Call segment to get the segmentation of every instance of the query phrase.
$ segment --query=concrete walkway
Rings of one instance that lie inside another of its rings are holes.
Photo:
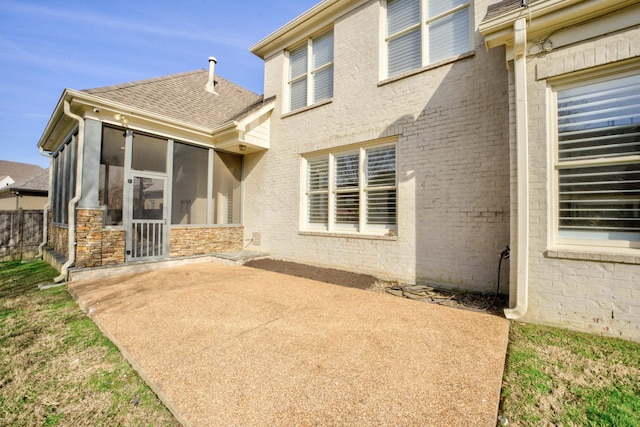
[[[193,426],[495,426],[508,336],[508,322],[501,318],[244,267],[204,263],[68,284],[70,292],[183,424]]]

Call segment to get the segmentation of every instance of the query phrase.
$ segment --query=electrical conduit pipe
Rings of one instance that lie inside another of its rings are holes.
[[[70,105],[68,101],[64,99],[64,114],[73,119],[78,121],[77,150],[76,186],[75,191],[75,195],[68,203],[69,218],[68,231],[68,259],[61,269],[61,274],[54,279],[55,284],[68,279],[68,268],[75,263],[76,254],[75,253],[76,240],[75,236],[76,230],[76,222],[75,209],[77,204],[81,197],[83,168],[84,140],[84,119],[70,111]]]
[[[527,81],[527,60],[526,56],[527,38],[526,18],[518,18],[514,23],[514,62],[516,109],[516,139],[517,161],[517,234],[516,257],[517,269],[516,292],[516,305],[503,311],[508,319],[517,319],[523,317],[526,311],[528,304],[529,242],[529,206],[528,141]]]

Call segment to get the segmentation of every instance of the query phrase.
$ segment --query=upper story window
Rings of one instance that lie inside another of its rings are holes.
[[[637,246],[640,241],[640,74],[631,74],[603,80],[593,80],[559,88],[556,92],[557,104],[557,149],[555,153],[555,166],[557,185],[557,237],[565,243],[616,246]]]
[[[289,112],[333,97],[333,60],[334,52],[333,29],[315,37],[309,39],[302,45],[289,52],[289,79],[288,83],[289,93]]]
[[[305,158],[305,200],[303,201],[305,214],[302,228],[309,231],[321,231],[372,234],[390,234],[390,230],[396,230],[396,202],[397,198],[396,169],[396,145],[387,143],[383,145],[369,146],[333,151],[328,153]]]
[[[386,77],[392,77],[408,71],[432,64],[447,58],[464,53],[470,50],[470,31],[469,16],[470,2],[466,0],[388,0],[386,4],[386,28],[385,37],[386,59]]]

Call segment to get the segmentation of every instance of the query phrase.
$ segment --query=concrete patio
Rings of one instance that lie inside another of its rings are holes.
[[[499,317],[408,300],[384,294],[333,285],[251,268],[207,262],[68,284],[69,291],[185,426],[495,426],[508,336],[508,321]]]

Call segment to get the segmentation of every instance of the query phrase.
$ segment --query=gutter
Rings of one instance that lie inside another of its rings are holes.
[[[75,251],[76,241],[75,237],[76,229],[76,222],[75,209],[78,202],[81,198],[82,183],[82,179],[76,179],[75,195],[68,203],[69,216],[68,232],[69,236],[68,241],[68,259],[62,267],[60,275],[54,278],[54,282],[58,283],[62,281],[68,280],[68,270],[75,262],[76,256]],[[77,152],[76,163],[77,161],[76,175],[82,178],[83,168],[84,136],[84,128],[85,124],[83,118],[71,112],[69,102],[65,98],[64,103],[64,114],[73,119],[78,121]]]
[[[42,146],[39,146],[38,148],[41,155],[46,156],[49,160],[49,177],[47,201],[43,209],[43,238],[42,242],[38,247],[38,253],[37,257],[42,259],[44,254],[43,253],[43,247],[47,244],[48,240],[48,212],[51,206],[52,185],[53,169],[51,162],[52,158],[51,154],[45,152]]]
[[[516,292],[516,306],[503,310],[507,319],[518,319],[526,313],[528,304],[529,258],[529,208],[528,137],[527,83],[527,60],[526,56],[527,42],[527,24],[525,16],[514,21],[514,62],[516,109],[516,139],[517,161],[517,233],[516,256],[517,269]]]

